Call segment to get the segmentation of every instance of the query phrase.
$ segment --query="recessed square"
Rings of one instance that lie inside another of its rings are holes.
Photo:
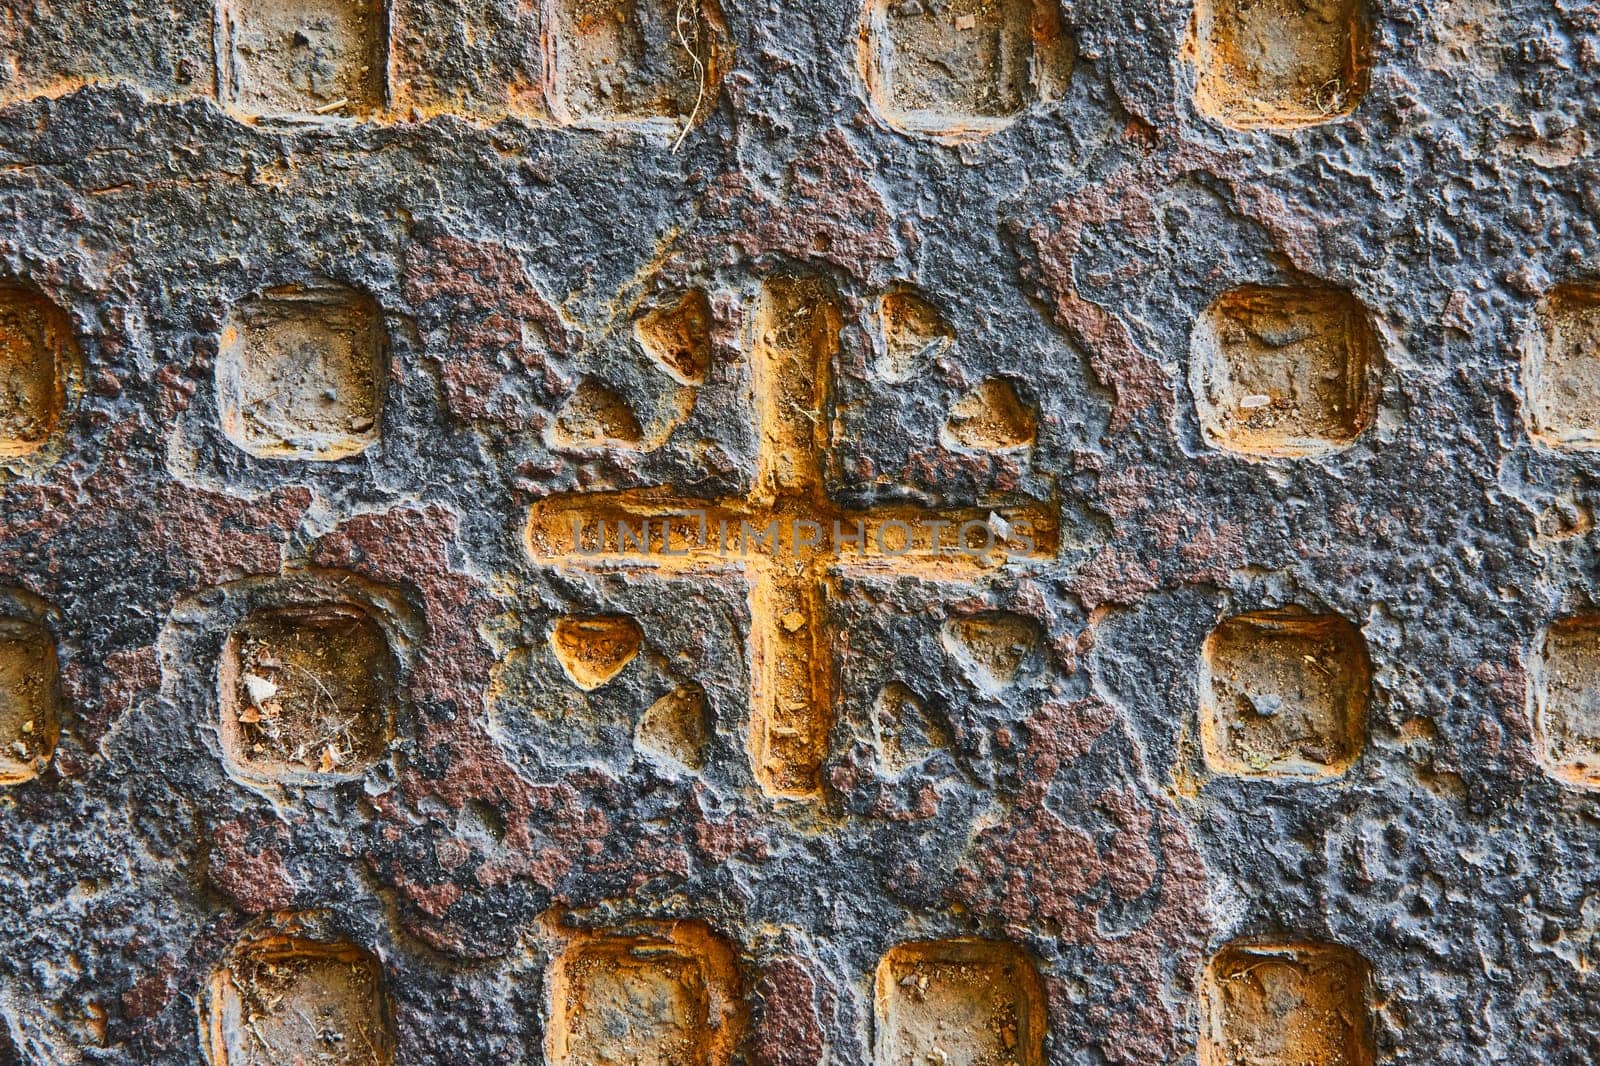
[[[66,382],[69,365],[75,348],[70,325],[63,311],[44,297],[25,288],[0,284],[0,459],[28,456],[42,449],[61,421],[66,402]]]
[[[547,93],[554,117],[564,124],[581,125],[665,120],[691,122],[707,114],[714,104],[721,78],[721,42],[725,33],[719,9],[713,0],[544,0]]]
[[[1534,649],[1529,670],[1529,700],[1538,760],[1547,773],[1569,786],[1600,791],[1600,614],[1581,614],[1555,620],[1543,631]]]
[[[281,1066],[301,1063],[318,1066],[390,1066],[393,1060],[393,1039],[380,966],[372,956],[353,945],[320,943],[286,936],[274,936],[241,945],[212,979],[210,1009],[206,1027],[208,1059],[213,1066]]]
[[[1199,684],[1202,747],[1206,764],[1215,773],[1245,777],[1310,779],[1339,777],[1353,765],[1363,748],[1371,681],[1369,658],[1361,635],[1344,617],[1279,610],[1243,614],[1224,620],[1206,639],[1201,658]]]
[[[22,619],[0,618],[0,785],[18,784],[36,778],[53,755],[60,728],[60,689],[58,659],[54,637],[42,626]]]
[[[553,1066],[727,1066],[743,1027],[742,1001],[733,950],[699,922],[656,924],[630,935],[580,933],[551,965],[548,981],[549,1011],[545,1058]]]
[[[269,609],[250,614],[231,634],[225,646],[220,672],[222,746],[231,771],[247,781],[265,784],[324,784],[361,776],[383,757],[393,736],[396,667],[385,630],[363,607],[330,604]]]
[[[1034,964],[1020,948],[1002,942],[968,939],[907,943],[892,948],[879,963],[875,983],[875,1066],[924,1066],[928,1063],[971,1064],[975,1066],[1041,1066],[1047,1010],[1042,985]]]
[[[1349,447],[1376,419],[1376,341],[1364,309],[1352,296],[1334,289],[1246,286],[1224,293],[1200,316],[1191,336],[1191,386],[1203,435],[1216,448],[1253,457],[1308,457],[1328,454]]]
[[[377,305],[369,298],[345,289],[275,289],[239,304],[225,326],[217,361],[216,380],[223,431],[238,447],[257,457],[331,462],[359,454],[379,440],[383,405],[386,346]]]
[[[862,73],[876,112],[889,124],[905,131],[943,137],[977,136],[1005,127],[1034,102],[1052,97],[1070,67],[1070,50],[1054,7],[1031,0],[952,0],[943,4],[904,0],[868,0],[864,18],[860,58]]]
[[[1367,992],[1369,965],[1353,951],[1338,945],[1292,943],[1235,945],[1220,950],[1208,966],[1201,989],[1200,1066],[1372,1066],[1374,1055]]]
[[[1549,448],[1584,450],[1600,449],[1600,285],[1570,284],[1556,287],[1538,304],[1537,327],[1528,339],[1523,364],[1525,401],[1524,416],[1531,438]]]
[[[387,90],[388,15],[384,0],[219,0],[219,89],[226,107],[248,117],[277,117],[305,120],[368,116],[384,109]]]
[[[1277,5],[1250,0],[1197,0],[1190,44],[1197,69],[1196,107],[1204,116],[1234,129],[1296,129],[1327,122],[1352,112],[1365,92],[1369,71],[1368,46],[1369,31],[1363,0],[1291,0]]]

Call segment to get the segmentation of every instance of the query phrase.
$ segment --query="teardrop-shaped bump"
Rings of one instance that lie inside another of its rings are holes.
[[[879,322],[881,334],[881,348],[874,366],[876,376],[889,383],[904,383],[916,375],[926,364],[950,349],[956,340],[954,330],[939,312],[928,301],[909,291],[898,290],[884,294],[879,305]]]
[[[897,776],[918,765],[939,749],[949,747],[950,739],[942,724],[935,719],[912,690],[900,682],[891,682],[880,691],[871,709],[871,718],[875,745],[883,768],[888,774]]]
[[[659,699],[644,712],[635,730],[635,746],[638,751],[656,760],[685,770],[698,772],[704,767],[704,750],[710,736],[709,707],[704,689],[697,683],[691,683],[680,687]]]
[[[667,374],[681,384],[692,387],[703,386],[709,372],[712,355],[712,315],[709,301],[705,293],[699,290],[685,292],[675,303],[653,309],[640,316],[634,323],[634,339],[649,357]]]
[[[945,446],[953,449],[990,452],[1006,452],[1022,450],[1033,446],[1037,436],[1037,419],[1034,413],[1020,398],[1010,382],[1002,378],[991,378],[952,405],[942,436]]]
[[[995,612],[948,620],[943,629],[942,638],[945,647],[975,686],[986,695],[997,695],[1016,682],[1025,663],[1038,650],[1041,640],[1041,628],[1035,620],[1009,612]]]
[[[550,636],[551,647],[564,672],[573,683],[585,691],[593,691],[614,680],[639,653],[643,632],[634,620],[625,616],[564,617],[555,623]]]
[[[613,446],[633,448],[641,444],[644,434],[637,416],[627,402],[605,385],[591,378],[583,382],[557,415],[550,434],[552,445],[568,448],[595,448]]]

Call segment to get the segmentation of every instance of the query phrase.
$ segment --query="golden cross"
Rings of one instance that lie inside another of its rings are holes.
[[[843,320],[838,298],[827,284],[816,279],[775,277],[764,283],[748,339],[759,424],[758,469],[754,489],[745,499],[696,501],[663,489],[571,494],[544,500],[532,507],[526,543],[533,560],[558,566],[594,569],[649,567],[674,576],[742,568],[750,580],[751,717],[747,744],[755,775],[767,795],[813,799],[821,793],[820,771],[833,718],[832,662],[827,640],[825,593],[828,571],[843,567],[964,581],[1016,558],[1049,558],[1059,550],[1060,530],[1056,508],[1036,503],[1018,507],[936,510],[907,505],[854,510],[838,507],[826,494],[822,469],[829,433],[824,411]]]

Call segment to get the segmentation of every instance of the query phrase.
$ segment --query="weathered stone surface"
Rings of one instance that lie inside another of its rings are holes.
[[[373,1037],[368,1055],[283,1022],[260,1033],[365,1064],[539,1063],[561,1030],[560,969],[577,943],[626,944],[587,985],[690,1043],[617,1050],[642,1062],[721,1054],[771,1066],[870,1063],[878,1052],[880,967],[906,944],[999,944],[1012,1012],[1043,1011],[1038,1061],[1063,1066],[1295,1055],[1270,1038],[1362,1016],[1373,1062],[1579,1064],[1600,1056],[1592,628],[1596,598],[1592,287],[1600,249],[1594,101],[1600,98],[1600,18],[1573,4],[1308,5],[1006,2],[622,3],[61,0],[0,11],[0,722],[12,757],[0,806],[0,1062],[182,1066],[284,1053],[213,1039],[215,996],[243,981]],[[1338,773],[1220,772],[1204,740],[1203,649],[1223,622],[1293,607],[1358,634],[1370,681],[1358,743],[1319,753]],[[292,773],[231,758],[224,715],[263,715],[268,690],[224,669],[254,619],[289,617],[250,667],[324,729]],[[573,672],[551,641],[561,619],[628,619],[638,648]],[[292,293],[290,340],[250,345],[238,326]],[[325,663],[310,636],[338,616],[376,627]],[[1246,329],[1230,292],[1300,294]],[[696,543],[697,511],[736,530],[730,554]],[[1029,1062],[998,1027],[954,1045]],[[1321,1042],[1316,1053],[1363,1064],[1363,1044]],[[777,556],[741,547],[779,521]],[[1215,1022],[1206,982],[1235,996]],[[1239,976],[1273,951],[1271,982]]]

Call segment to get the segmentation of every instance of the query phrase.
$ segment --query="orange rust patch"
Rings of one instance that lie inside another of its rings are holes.
[[[61,712],[60,677],[55,640],[41,625],[21,619],[0,618],[0,785],[14,785],[36,778],[52,756],[59,736]]]
[[[1232,945],[1219,952],[1207,968],[1200,995],[1200,1066],[1304,1066],[1372,1066],[1374,1055],[1367,997],[1368,965],[1357,953],[1338,945],[1287,943]]]
[[[1072,50],[1055,3],[1036,0],[954,0],[942,4],[908,3],[901,0],[866,0],[860,37],[859,66],[875,111],[890,127],[954,141],[981,137],[1006,127],[1033,102],[1055,98],[1064,86],[1071,68]]]
[[[581,617],[560,618],[552,628],[550,643],[557,660],[570,680],[584,691],[593,691],[614,680],[639,653],[643,635],[636,622],[625,616]]]
[[[0,283],[0,459],[27,456],[41,450],[58,427],[66,407],[68,378],[77,364],[77,347],[66,314],[45,297],[21,286]]]
[[[1224,620],[1207,638],[1201,656],[1199,684],[1202,747],[1206,764],[1213,772],[1244,777],[1327,778],[1343,775],[1354,763],[1363,748],[1372,672],[1362,635],[1343,617],[1309,614],[1293,608],[1243,614]]]
[[[219,87],[225,105],[242,116],[323,119],[334,117],[367,117],[383,109],[387,101],[388,13],[383,0],[223,0],[219,7]]]
[[[1197,68],[1196,107],[1204,116],[1233,129],[1296,129],[1329,121],[1354,111],[1366,89],[1369,73],[1369,29],[1363,0],[1198,0],[1186,49]]]
[[[628,934],[578,933],[550,967],[547,979],[549,1020],[545,1048],[548,1063],[557,1066],[727,1066],[746,1026],[741,983],[733,950],[701,922],[649,923]]]
[[[726,30],[717,0],[543,0],[543,37],[547,71],[545,93],[552,115],[562,124],[577,125],[642,122],[656,120],[692,125],[714,109],[722,77],[730,58]]]
[[[372,956],[353,945],[326,943],[282,935],[271,935],[243,942],[212,978],[204,1029],[207,1057],[212,1066],[280,1066],[291,1063],[309,1066],[390,1066],[393,1060],[393,1038],[380,966]]]
[[[1003,452],[1023,450],[1032,446],[1037,437],[1037,416],[1019,397],[1013,385],[1005,379],[993,378],[957,401],[952,407],[941,437],[947,447],[972,451]]]
[[[826,494],[822,466],[829,439],[828,392],[843,319],[838,295],[826,284],[813,278],[769,278],[750,318],[749,346],[760,443],[754,490],[746,501],[694,501],[659,490],[573,495],[545,500],[531,510],[526,543],[532,558],[574,567],[644,566],[679,575],[742,567],[750,574],[752,710],[747,745],[755,775],[768,795],[804,799],[821,794],[820,770],[834,716],[825,591],[829,567],[843,563],[941,578],[972,578],[1017,557],[1054,555],[1059,541],[1059,519],[1053,508],[1042,506],[974,508],[942,513],[901,506],[857,513],[835,506]],[[968,542],[990,549],[964,554],[953,546],[964,530]]]
[[[875,984],[875,1066],[924,1066],[929,1063],[959,1063],[974,1066],[1039,1066],[1043,1061],[1043,1041],[1046,1025],[1046,1003],[1042,984],[1033,963],[1021,949],[1002,942],[962,939],[900,944],[886,954],[878,967]]]
[[[1538,761],[1548,774],[1571,787],[1600,791],[1600,614],[1582,614],[1557,619],[1544,630],[1534,649],[1528,674],[1528,703]]]
[[[394,734],[395,664],[384,628],[364,609],[352,605],[330,604],[262,610],[250,615],[229,635],[220,666],[221,719],[220,734],[225,758],[232,773],[251,783],[323,783],[361,776],[383,756]]]
[[[677,301],[647,311],[634,322],[634,338],[649,357],[671,377],[682,385],[697,387],[704,383],[710,368],[712,355],[712,313],[709,300],[703,291],[693,290],[683,294]]]
[[[238,447],[258,457],[332,461],[360,454],[379,440],[384,391],[385,345],[378,308],[372,299],[347,289],[276,288],[239,304],[224,327],[216,368],[218,401],[224,432]]]
[[[1348,447],[1376,420],[1377,342],[1363,308],[1353,297],[1337,290],[1299,287],[1278,288],[1248,285],[1223,294],[1200,316],[1191,338],[1191,386],[1206,442],[1217,448],[1254,457],[1303,457],[1323,455]]]
[[[1539,302],[1536,328],[1529,337],[1523,359],[1524,417],[1531,438],[1545,447],[1584,450],[1600,449],[1600,285],[1569,284],[1556,287]]]

